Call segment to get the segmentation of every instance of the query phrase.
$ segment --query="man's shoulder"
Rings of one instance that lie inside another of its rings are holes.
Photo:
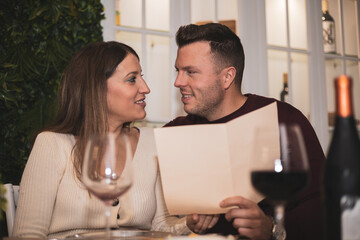
[[[259,95],[255,94],[246,94],[244,95],[248,98],[247,99],[246,103],[247,107],[254,108],[260,108],[268,105],[274,102],[280,102],[276,99]]]
[[[200,124],[205,122],[207,120],[201,117],[189,114],[190,115],[185,116],[181,116],[174,119],[163,126],[164,127],[179,126],[183,125],[187,125]]]
[[[283,111],[299,111],[299,110],[290,104],[285,102],[280,101],[274,98],[267,97],[253,94],[248,94],[250,95],[247,95],[250,100],[251,98],[251,105],[254,106],[258,107],[258,108],[266,106],[271,103],[276,102],[277,103],[278,111],[282,112]]]
[[[247,111],[252,111],[268,105],[269,104],[276,102],[277,106],[279,121],[280,122],[286,122],[291,121],[295,119],[299,120],[305,118],[301,111],[292,105],[288,103],[280,101],[274,98],[267,97],[258,95],[251,94],[247,96],[250,99],[249,104]]]

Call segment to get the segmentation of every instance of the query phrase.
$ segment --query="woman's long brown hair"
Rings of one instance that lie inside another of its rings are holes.
[[[117,42],[96,42],[88,45],[77,52],[70,61],[62,77],[58,97],[58,111],[54,122],[41,131],[49,131],[74,135],[76,142],[72,151],[73,161],[76,177],[80,180],[84,153],[87,139],[93,134],[107,132],[109,129],[107,115],[107,79],[111,77],[117,67],[129,53],[134,55],[139,59],[135,51],[130,47],[124,44]],[[123,126],[129,127],[129,122]]]

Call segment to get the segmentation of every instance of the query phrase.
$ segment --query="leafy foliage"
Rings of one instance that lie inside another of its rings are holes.
[[[30,152],[34,133],[51,121],[56,109],[56,96],[61,75],[68,62],[73,54],[88,43],[102,40],[102,30],[100,22],[104,17],[103,12],[103,7],[99,0],[0,0],[0,7],[0,170],[1,182],[19,184],[23,170]],[[5,221],[1,221],[0,229],[6,229]],[[0,238],[7,235],[5,231],[0,231]],[[5,207],[0,196],[0,206]],[[0,188],[0,195],[6,189]]]
[[[7,207],[7,201],[5,197],[6,191],[5,187],[0,181],[0,220],[4,219],[3,218],[3,212],[5,212]],[[0,175],[0,180],[1,178],[1,173]]]
[[[14,184],[19,184],[22,172],[30,152],[34,133],[52,120],[56,107],[56,98],[60,77],[72,55],[88,43],[102,40],[102,29],[100,22],[104,17],[102,4],[98,0],[0,0],[0,121],[0,174],[2,174],[2,182],[10,182]]]

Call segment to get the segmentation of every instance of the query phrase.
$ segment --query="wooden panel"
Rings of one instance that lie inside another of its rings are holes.
[[[219,22],[219,23],[224,25],[228,27],[230,29],[236,34],[236,21],[234,20],[222,20],[220,21]],[[205,24],[212,23],[212,21],[201,21],[194,23],[197,25],[203,25]]]

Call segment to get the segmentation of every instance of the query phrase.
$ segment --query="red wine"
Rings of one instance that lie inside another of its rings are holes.
[[[359,229],[360,216],[360,142],[353,114],[351,88],[352,81],[350,77],[343,75],[335,79],[336,99],[336,113],[335,126],[333,136],[327,156],[327,160],[325,165],[324,182],[325,218],[325,231],[326,239],[332,240],[349,239],[360,239],[360,227]]]
[[[290,172],[261,171],[253,171],[251,174],[251,178],[252,184],[256,190],[272,200],[279,201],[284,201],[292,198],[303,189],[305,188],[308,182],[308,173],[304,171]]]

